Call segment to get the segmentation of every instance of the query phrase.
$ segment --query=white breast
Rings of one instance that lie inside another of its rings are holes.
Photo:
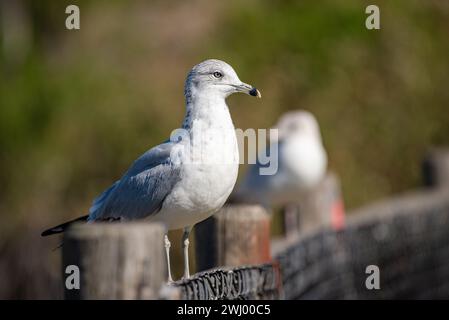
[[[291,182],[299,188],[306,189],[313,187],[322,179],[325,174],[327,165],[327,155],[321,143],[312,137],[302,136],[287,141],[280,152],[281,154],[281,161],[283,162],[283,166],[291,177]]]
[[[172,191],[167,197],[159,214],[155,215],[155,219],[164,222],[170,230],[192,225],[205,219],[219,209],[226,201],[233,189],[237,179],[239,159],[237,140],[235,134],[235,130],[227,107],[217,111],[206,118],[197,119],[192,122],[190,130],[190,143],[183,151],[181,169],[181,178]]]
[[[279,146],[279,170],[275,175],[267,176],[265,183],[261,184],[259,189],[256,185],[254,192],[261,203],[268,202],[275,205],[280,205],[296,201],[299,194],[317,185],[323,178],[326,172],[327,164],[327,155],[321,143],[315,139],[307,136],[300,136],[289,139]]]

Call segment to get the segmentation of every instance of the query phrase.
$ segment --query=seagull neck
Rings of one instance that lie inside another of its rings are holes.
[[[232,121],[224,97],[216,94],[195,92],[193,95],[190,91],[186,96],[186,112],[182,128],[185,129],[190,130],[196,121],[200,120],[204,123],[211,127],[220,127],[229,121],[232,126]]]

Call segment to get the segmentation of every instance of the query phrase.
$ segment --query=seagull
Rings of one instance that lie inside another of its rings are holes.
[[[43,231],[42,236],[61,233],[74,222],[85,221],[89,223],[100,221],[122,221],[140,219],[163,223],[167,230],[183,229],[182,244],[184,259],[184,278],[190,278],[188,255],[189,235],[194,225],[210,216],[222,207],[231,193],[237,180],[239,161],[238,144],[232,119],[225,99],[233,93],[244,93],[261,98],[261,94],[256,88],[241,81],[232,67],[223,61],[210,59],[200,63],[192,68],[187,76],[184,93],[186,106],[186,112],[181,128],[172,132],[170,139],[152,148],[139,157],[119,180],[114,183],[94,200],[87,215]],[[170,242],[166,232],[164,240],[168,270],[168,282],[172,282],[170,263]]]
[[[258,160],[256,164],[250,166],[242,181],[232,196],[232,200],[238,202],[255,202],[267,207],[284,206],[297,202],[300,194],[317,186],[324,177],[327,169],[327,154],[323,145],[317,120],[309,111],[297,110],[288,112],[281,116],[274,128],[278,130],[278,137],[270,139],[270,150],[278,150],[278,171],[271,175],[260,175],[262,166]]]

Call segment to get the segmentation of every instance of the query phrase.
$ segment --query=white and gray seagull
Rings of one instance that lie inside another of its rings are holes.
[[[275,128],[278,129],[278,138],[270,140],[271,150],[278,149],[278,171],[272,175],[260,175],[260,169],[262,165],[258,162],[250,167],[231,198],[236,202],[253,202],[261,204],[267,207],[278,206],[285,206],[298,201],[298,197],[303,193],[316,187],[326,174],[327,166],[327,154],[322,142],[319,125],[312,113],[304,110],[289,111],[281,116]]]
[[[43,236],[63,232],[70,224],[80,221],[94,222],[99,221],[130,220],[146,218],[150,220],[164,223],[168,230],[183,228],[182,246],[184,257],[184,278],[190,277],[188,259],[189,233],[194,225],[210,216],[223,206],[233,189],[237,178],[239,161],[238,148],[234,127],[228,107],[225,100],[231,94],[240,92],[259,97],[261,96],[257,89],[241,81],[232,67],[223,61],[211,59],[194,66],[188,74],[185,84],[186,114],[181,129],[174,132],[169,140],[150,149],[137,159],[123,176],[93,201],[88,215],[65,223],[42,232]],[[170,242],[166,234],[164,239],[167,257],[168,273],[168,281],[172,282],[169,253]]]

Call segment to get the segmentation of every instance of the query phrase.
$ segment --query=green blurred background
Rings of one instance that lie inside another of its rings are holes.
[[[348,209],[421,185],[420,160],[430,145],[449,145],[449,0],[310,1],[73,1],[1,0],[0,110],[0,298],[61,298],[60,251],[52,251],[61,239],[43,239],[38,235],[45,228],[87,212],[92,199],[121,175],[135,158],[149,148],[167,138],[171,131],[179,126],[184,115],[183,88],[185,75],[193,65],[207,58],[222,59],[234,66],[241,79],[260,88],[263,96],[262,100],[233,96],[228,101],[236,128],[269,128],[284,111],[299,108],[310,110],[318,117],[330,159],[330,166],[341,178],[346,205]],[[77,3],[81,12],[81,30],[71,32],[65,28],[65,7]],[[381,30],[367,30],[365,9],[368,4],[378,4],[381,12]]]

